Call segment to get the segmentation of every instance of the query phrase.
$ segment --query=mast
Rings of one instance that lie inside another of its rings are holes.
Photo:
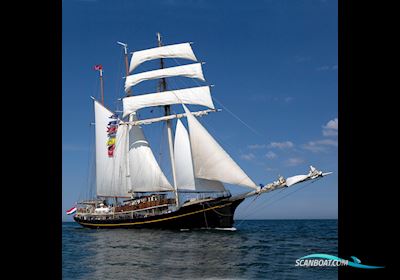
[[[121,45],[124,49],[124,56],[125,66],[126,76],[130,75],[129,74],[129,68],[128,57],[128,53],[127,49],[128,45],[126,43],[120,42],[118,40],[117,44]],[[132,89],[129,89],[128,93],[127,91],[127,96],[131,96],[132,94]]]
[[[127,46],[129,46],[125,43],[119,42],[120,41],[116,42],[124,48],[124,58],[125,64],[126,76],[130,75],[129,74],[128,55]],[[127,180],[127,185],[131,184],[130,183],[130,170],[129,163],[130,165],[129,159],[129,155],[127,155],[126,160],[126,170],[127,172],[126,176]],[[128,151],[126,152],[129,152],[129,138],[130,124],[128,124],[127,131],[127,135],[126,139],[127,143],[126,142]],[[131,96],[132,95],[132,91],[131,89],[127,92],[127,96]],[[129,121],[133,121],[133,116],[131,113],[129,116]],[[132,197],[134,194],[135,193],[132,193]]]
[[[166,120],[167,126],[167,130],[168,138],[169,150],[173,180],[173,185],[175,192],[176,206],[179,207],[179,197],[177,188],[176,177],[175,165],[174,158],[173,143],[172,128],[172,124],[171,120]],[[167,90],[166,79],[162,77],[159,81],[159,83],[158,87],[160,92],[165,91]],[[165,111],[165,116],[171,115],[170,114],[170,105],[166,105],[165,107],[164,105]],[[157,33],[158,47],[162,46],[161,36],[159,32]],[[163,69],[164,67],[164,63],[163,58],[160,58],[160,68]]]
[[[103,72],[102,68],[103,69],[101,64],[94,66],[94,70],[99,71],[100,86],[101,98],[101,102],[104,107],[104,94],[103,77]]]
[[[102,67],[99,71],[100,75],[100,79],[101,93],[102,104],[104,107],[104,92],[103,77],[103,72]]]

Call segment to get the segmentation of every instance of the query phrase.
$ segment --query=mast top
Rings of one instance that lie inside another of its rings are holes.
[[[158,31],[157,33],[157,37],[158,45],[160,48],[162,45],[162,40],[161,35]]]
[[[123,45],[124,50],[124,54],[127,55],[127,50],[128,44],[118,41],[117,40],[117,44],[121,45],[122,47]]]

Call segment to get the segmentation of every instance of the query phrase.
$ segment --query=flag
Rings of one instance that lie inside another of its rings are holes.
[[[115,144],[115,138],[111,138],[107,141],[107,145],[110,146]]]
[[[116,114],[114,114],[109,118],[114,119],[118,119],[118,115]]]
[[[113,157],[114,149],[115,149],[115,145],[112,145],[108,147],[108,155],[109,157]]]
[[[108,124],[108,126],[114,126],[118,124],[118,122],[116,121],[110,121]]]
[[[108,137],[113,138],[117,137],[116,136],[116,132],[109,132],[108,135]]]
[[[107,132],[109,133],[113,133],[117,131],[117,127],[115,126],[111,126],[113,127],[108,127]]]
[[[70,209],[66,211],[66,214],[69,215],[73,214],[77,211],[77,207],[75,206]]]
[[[94,70],[102,70],[102,68],[103,70],[102,65],[95,65],[94,68]]]

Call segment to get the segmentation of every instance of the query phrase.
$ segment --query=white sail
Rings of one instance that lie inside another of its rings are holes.
[[[129,196],[126,175],[126,167],[125,163],[127,151],[126,140],[127,133],[125,127],[119,127],[117,131],[115,144],[114,157],[108,157],[108,151],[107,140],[108,142],[107,127],[113,113],[98,102],[94,100],[95,118],[95,127],[96,149],[96,188],[98,196]]]
[[[180,44],[177,44],[159,47],[134,52],[131,59],[130,63],[129,72],[131,73],[137,66],[146,61],[162,58],[181,58],[190,60],[197,61],[195,56],[189,43],[184,43]]]
[[[173,191],[174,189],[168,181],[157,162],[147,140],[146,139],[140,126],[130,126],[129,137],[129,165],[130,169],[131,187],[133,192],[145,192],[168,191]],[[136,116],[132,114],[132,121],[137,120]]]
[[[154,106],[177,104],[182,103],[189,104],[193,104],[205,106],[209,108],[214,109],[214,105],[211,97],[210,90],[208,86],[203,86],[201,87],[190,88],[184,89],[167,91],[156,93],[133,96],[127,97],[123,99],[123,115],[124,117],[142,108]]]
[[[245,186],[252,188],[257,189],[257,186],[217,142],[191,113],[183,103],[182,105],[187,115],[188,122],[189,126],[192,157],[194,165],[194,169],[195,177],[211,180],[215,180],[231,184]]]
[[[299,183],[308,179],[309,177],[309,175],[295,175],[297,176],[293,176],[286,179],[286,185],[289,187],[295,184]]]
[[[194,172],[192,160],[191,150],[189,136],[187,131],[182,123],[178,118],[175,135],[174,152],[177,184],[177,188],[181,190],[185,190],[197,192],[207,192],[224,191],[225,189],[222,183],[218,181],[202,179],[194,177]]]
[[[157,70],[149,71],[131,75],[126,78],[125,85],[125,92],[129,91],[131,87],[143,81],[162,78],[178,76],[183,76],[191,78],[196,78],[200,80],[205,81],[204,76],[202,70],[201,63],[196,63],[194,64],[190,64],[186,65],[167,68]]]

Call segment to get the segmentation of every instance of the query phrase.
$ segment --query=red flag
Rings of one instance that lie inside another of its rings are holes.
[[[115,126],[111,127],[110,126],[107,130],[108,133],[112,133],[117,131],[117,127]]]
[[[113,157],[114,152],[115,148],[115,145],[111,145],[113,146],[108,147],[108,155],[109,157]]]
[[[103,70],[102,65],[95,65],[94,68],[94,70],[102,70],[102,68]]]

